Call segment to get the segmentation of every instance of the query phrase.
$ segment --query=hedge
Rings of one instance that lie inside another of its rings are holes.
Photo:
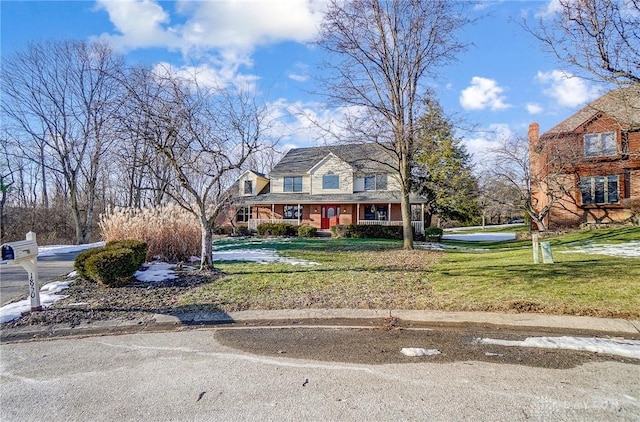
[[[147,260],[148,246],[146,242],[132,239],[125,240],[106,242],[106,249],[112,249],[125,248],[130,249],[134,252],[134,256],[137,264],[137,268],[143,265]]]
[[[262,223],[257,226],[257,230],[259,235],[264,236],[288,236],[293,237],[297,236],[298,232],[296,226],[286,223]]]
[[[331,228],[332,236],[336,237],[355,238],[377,238],[394,239],[403,240],[403,226],[367,225],[336,225]]]
[[[429,241],[433,241],[440,242],[442,238],[443,234],[443,230],[441,228],[435,227],[427,227],[425,230],[425,240]]]

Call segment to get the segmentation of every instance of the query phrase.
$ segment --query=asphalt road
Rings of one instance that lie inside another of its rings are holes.
[[[512,421],[537,420],[638,420],[640,416],[640,365],[613,361],[589,362],[563,369],[554,369],[468,360],[449,362],[432,362],[427,356],[408,363],[384,364],[349,363],[291,356],[287,353],[269,355],[232,347],[221,341],[230,334],[217,328],[154,333],[57,339],[48,341],[24,342],[0,345],[0,388],[1,394],[0,419],[4,421],[54,420],[77,421],[93,420],[220,421],[269,421],[424,420],[447,421],[472,420]],[[238,337],[249,331],[236,331]]]
[[[0,265],[0,305],[4,305],[15,300],[28,297],[29,291],[27,273],[20,264],[13,263]],[[38,258],[39,287],[60,276],[67,274],[73,270],[73,261],[79,252],[73,252],[69,253],[63,253]]]

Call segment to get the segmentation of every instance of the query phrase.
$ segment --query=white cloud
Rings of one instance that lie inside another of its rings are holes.
[[[526,108],[530,115],[531,114],[538,114],[542,112],[543,111],[543,107],[539,104],[535,103],[527,103],[526,106]]]
[[[306,82],[309,78],[309,66],[301,63],[295,63],[295,69],[289,72],[287,75],[290,79],[300,82]]]
[[[117,35],[109,34],[102,34],[101,38],[107,39],[117,48],[125,50],[136,48],[157,47],[161,46],[170,49],[180,48],[181,43],[179,35],[169,25],[170,17],[162,7],[153,0],[127,0],[119,1],[97,0],[97,8],[105,10],[118,33]]]
[[[469,137],[462,138],[468,152],[472,154],[475,162],[479,164],[487,157],[488,151],[496,146],[501,142],[514,136],[514,133],[512,129],[508,124],[500,123],[489,124],[488,127],[475,132]]]
[[[536,17],[541,18],[547,18],[559,12],[561,9],[560,0],[550,0],[547,4],[540,9],[536,14]]]
[[[463,90],[460,97],[460,103],[465,110],[483,110],[488,108],[494,111],[507,109],[511,106],[505,102],[505,98],[502,94],[505,90],[498,85],[495,80],[476,76],[471,79],[471,86]]]
[[[266,0],[244,1],[225,0],[197,2],[186,0],[175,3],[176,9],[172,16],[157,0],[98,0],[98,8],[106,11],[118,34],[103,34],[102,37],[110,40],[115,46],[125,50],[140,48],[156,47],[181,50],[185,55],[213,49],[221,51],[231,50],[241,55],[250,54],[256,46],[285,41],[305,42],[310,40],[315,36],[322,14],[322,9],[325,3],[320,0]]]
[[[601,95],[600,90],[596,87],[590,86],[588,82],[573,75],[559,70],[555,70],[548,72],[538,72],[535,78],[539,83],[549,87],[543,90],[544,94],[554,99],[560,106],[569,107],[574,107],[582,105],[595,99]]]

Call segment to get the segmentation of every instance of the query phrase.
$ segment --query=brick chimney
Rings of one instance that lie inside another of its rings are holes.
[[[530,143],[537,143],[539,140],[539,124],[535,122],[534,122],[529,125],[528,134],[528,138]]]

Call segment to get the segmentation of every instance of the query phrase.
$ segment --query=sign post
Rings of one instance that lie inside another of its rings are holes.
[[[3,244],[1,250],[1,257],[3,261],[14,262],[18,263],[28,272],[29,294],[31,306],[31,311],[40,311],[42,309],[38,287],[38,271],[37,262],[38,248],[36,240],[36,235],[33,231],[26,234],[26,241],[11,242]]]
[[[539,236],[538,232],[533,232],[532,230],[531,235],[533,250],[533,262],[536,264],[540,263],[539,252]]]

